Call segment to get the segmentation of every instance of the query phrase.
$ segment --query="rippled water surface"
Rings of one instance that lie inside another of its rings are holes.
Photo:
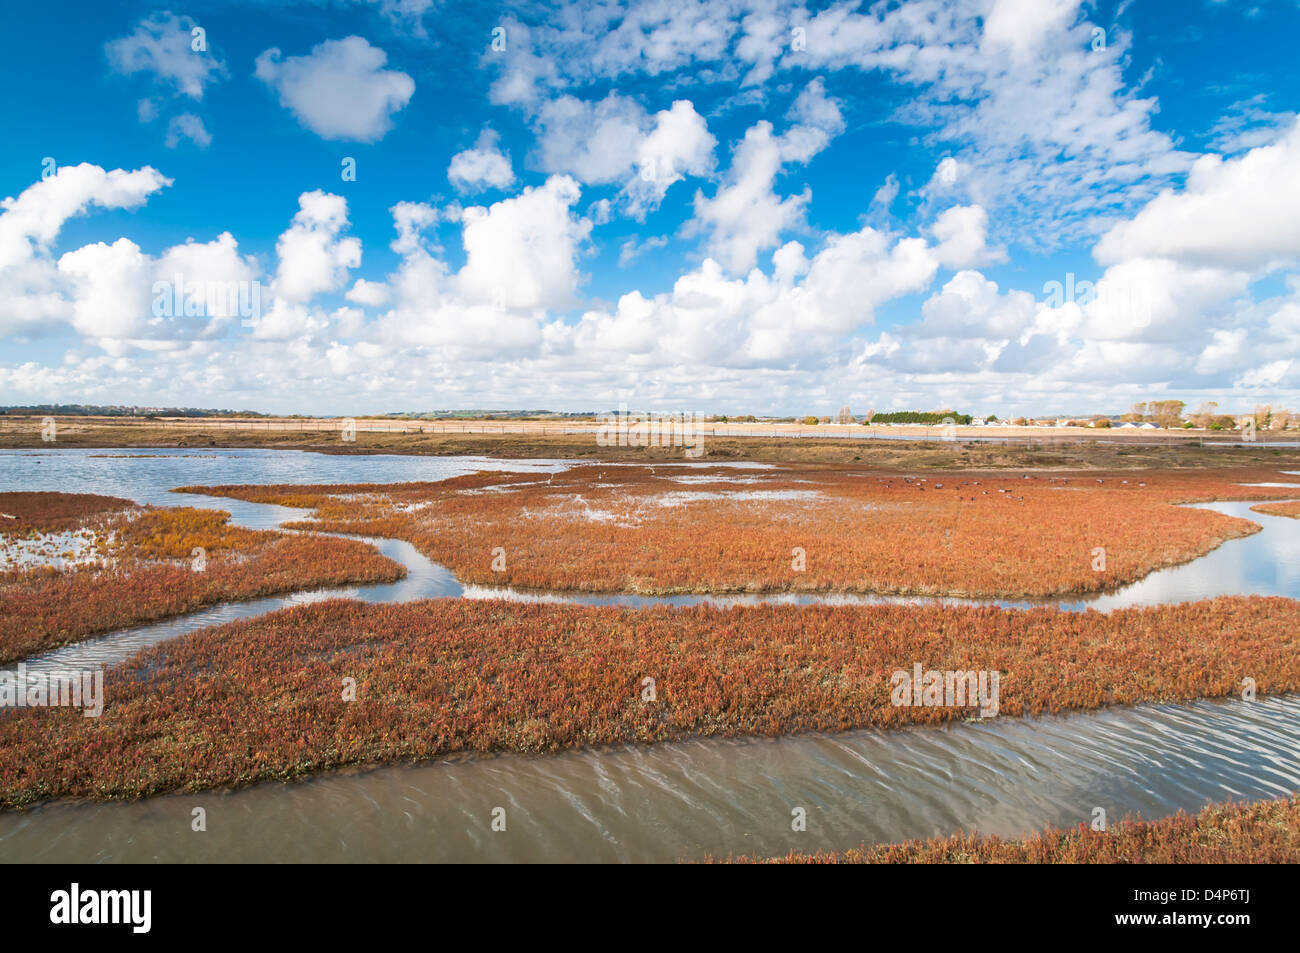
[[[1099,713],[1039,719],[1006,719],[929,729],[737,741],[711,740],[575,752],[534,758],[516,756],[332,774],[293,784],[268,783],[235,792],[169,796],[122,804],[52,804],[21,814],[0,814],[0,860],[52,862],[329,861],[678,861],[742,854],[769,856],[797,850],[838,849],[962,830],[1007,836],[1090,822],[1098,806],[1111,822],[1131,813],[1153,818],[1223,800],[1278,797],[1300,788],[1300,695],[1249,702],[1238,701],[1108,710]],[[191,831],[193,808],[206,809],[207,831]],[[806,810],[807,830],[792,831],[793,809]],[[505,808],[506,831],[492,831],[493,810]]]

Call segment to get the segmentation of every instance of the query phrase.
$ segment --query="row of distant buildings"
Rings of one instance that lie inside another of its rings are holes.
[[[968,426],[1005,428],[1010,427],[1060,428],[1067,427],[1150,430],[1173,429],[1202,429],[1229,430],[1239,428],[1249,414],[1239,417],[1224,415],[1188,420],[1178,417],[1176,423],[1166,420],[1159,422],[1134,418],[1134,414],[1116,415],[1094,415],[1078,418],[1052,416],[1032,418],[1024,417],[1000,418],[995,415],[972,414]],[[854,416],[845,406],[833,417],[820,417],[818,422],[835,424],[872,423],[878,426],[913,426],[917,424],[886,422],[872,419],[872,415]],[[1261,429],[1276,430],[1300,428],[1300,415],[1284,411],[1269,415],[1266,421],[1257,424]],[[957,422],[964,422],[965,415],[960,415]]]
[[[1026,427],[1097,427],[1121,429],[1140,429],[1149,430],[1162,429],[1154,422],[1119,422],[1119,418],[1108,417],[1086,418],[1032,418],[998,419],[994,417],[983,417],[973,414],[970,426]]]
[[[1121,417],[1105,416],[1082,418],[1019,418],[1000,420],[994,417],[972,416],[971,426],[1006,427],[1010,426],[1051,428],[1070,427],[1150,430],[1171,429],[1205,429],[1226,430],[1240,428],[1242,420],[1252,416],[1248,414],[1241,417],[1219,415],[1210,422],[1195,422],[1184,420],[1168,427],[1152,421],[1125,420]],[[1261,429],[1276,430],[1300,428],[1300,415],[1290,414],[1282,416],[1274,415]]]

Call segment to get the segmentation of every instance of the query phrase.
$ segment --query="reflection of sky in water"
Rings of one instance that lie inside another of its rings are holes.
[[[298,511],[167,491],[181,485],[337,483],[436,481],[484,470],[515,472],[551,471],[568,465],[564,462],[543,460],[500,460],[478,457],[440,457],[389,455],[339,455],[283,450],[219,450],[198,452],[181,450],[92,450],[72,449],[44,451],[0,451],[0,491],[55,491],[120,496],[146,504],[224,509],[233,513],[234,522],[254,528],[272,528],[282,519],[297,517]]]
[[[0,571],[37,567],[49,567],[60,569],[70,566],[98,563],[100,559],[95,550],[95,533],[89,529],[53,533],[42,533],[28,537],[0,537]]]
[[[1220,502],[1196,505],[1200,508],[1253,521],[1262,527],[1262,531],[1251,536],[1227,541],[1213,551],[1187,564],[1155,572],[1118,592],[1083,603],[1088,607],[1104,611],[1123,606],[1191,601],[1223,595],[1261,595],[1300,598],[1300,520],[1252,512],[1250,502]]]

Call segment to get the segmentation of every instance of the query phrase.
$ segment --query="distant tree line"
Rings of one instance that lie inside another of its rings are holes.
[[[951,409],[931,412],[908,411],[876,413],[869,418],[872,424],[888,423],[913,424],[924,424],[931,425],[944,423],[949,420],[959,425],[969,425],[972,419],[971,415],[955,413]]]
[[[1134,403],[1129,413],[1121,415],[1121,422],[1153,422],[1163,428],[1174,428],[1182,426],[1185,403],[1180,400],[1152,400],[1154,401]]]
[[[1216,401],[1203,402],[1195,411],[1184,415],[1185,403],[1178,400],[1159,400],[1135,403],[1129,412],[1121,416],[1121,422],[1152,422],[1163,428],[1198,428],[1212,430],[1232,430],[1240,428],[1242,419],[1252,418],[1257,430],[1281,430],[1295,426],[1295,414],[1284,408],[1261,404],[1255,406],[1254,411],[1241,414],[1230,414],[1221,412]]]

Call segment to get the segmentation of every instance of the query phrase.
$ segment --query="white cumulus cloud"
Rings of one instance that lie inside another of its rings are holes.
[[[149,73],[182,95],[198,100],[202,98],[206,86],[227,74],[225,64],[209,50],[194,49],[196,39],[191,32],[198,26],[190,17],[178,17],[166,11],[154,13],[140,22],[131,34],[108,42],[105,51],[111,66],[122,74]]]
[[[393,126],[393,115],[405,107],[414,92],[414,80],[404,72],[386,68],[387,54],[360,36],[350,36],[340,40],[328,40],[314,47],[310,54],[282,59],[280,49],[268,49],[257,57],[255,75],[279,94],[281,104],[290,110],[305,127],[325,139],[373,142],[382,139]]]
[[[317,190],[300,195],[299,210],[294,216],[290,226],[279,238],[275,247],[279,261],[273,289],[277,299],[288,304],[304,303],[319,294],[341,289],[347,281],[348,271],[361,265],[362,248],[358,238],[341,236],[348,224],[346,200],[339,196]]]
[[[498,135],[490,130],[484,130],[474,148],[459,152],[452,157],[447,173],[449,182],[461,192],[476,192],[486,188],[505,189],[512,185],[515,179],[510,160],[497,146]]]

